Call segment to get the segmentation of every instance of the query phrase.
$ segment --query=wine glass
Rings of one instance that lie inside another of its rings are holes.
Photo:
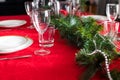
[[[46,6],[45,5],[45,1],[47,0],[33,0],[33,3],[36,5],[34,7],[38,9],[38,8]]]
[[[44,33],[47,29],[50,23],[50,10],[41,8],[39,9],[34,9],[32,12],[32,17],[33,23],[35,27],[36,31],[37,30],[39,37],[39,46],[42,47],[38,50],[36,50],[33,52],[37,55],[39,55],[43,56],[49,54],[50,54],[50,50],[49,50],[45,48],[47,47],[43,46],[47,44],[44,44],[44,40],[43,35]]]
[[[33,29],[35,27],[33,27],[31,18],[33,6],[34,6],[33,2],[29,1],[27,1],[23,4],[25,5],[25,9],[27,14],[30,18],[30,23],[32,25],[27,28]]]
[[[106,13],[109,20],[109,21],[113,22],[117,17],[118,12],[117,7],[119,7],[115,4],[107,4],[106,9]]]
[[[54,12],[56,15],[60,15],[61,10],[62,11],[66,11],[66,12],[71,14],[72,6],[71,1],[56,1],[52,4],[54,4]]]
[[[108,19],[111,23],[109,35],[108,35],[112,41],[113,38],[114,40],[115,30],[114,24],[116,17],[117,19],[118,12],[118,8],[117,4],[116,4],[110,3],[112,4],[107,4],[106,7],[106,14],[108,18]]]
[[[79,12],[80,4],[80,0],[72,0],[72,4],[73,8],[72,9],[73,13],[71,14],[75,15],[78,10]]]

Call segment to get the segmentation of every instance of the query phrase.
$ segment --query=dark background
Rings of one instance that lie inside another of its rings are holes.
[[[0,2],[0,15],[13,15],[26,14],[25,7],[24,6],[24,2],[27,1],[34,1],[32,0],[6,0],[6,2]],[[118,0],[99,0],[98,3],[97,7],[98,5],[97,10],[97,14],[102,15],[106,15],[106,12],[105,14],[106,10],[105,11],[106,7],[106,4],[110,2],[113,2],[118,3]],[[47,2],[50,0],[45,0],[47,4]],[[64,0],[58,0],[61,1],[66,1]],[[90,0],[85,0],[88,1]]]
[[[13,15],[26,14],[24,4],[25,1],[33,1],[31,0],[6,0],[6,2],[0,2],[0,15]]]
[[[3,15],[13,15],[26,14],[25,7],[24,6],[24,2],[27,1],[34,1],[32,0],[6,0],[6,2],[0,2],[0,16]],[[49,0],[45,0],[46,4]],[[66,1],[64,0],[58,0],[61,1]]]

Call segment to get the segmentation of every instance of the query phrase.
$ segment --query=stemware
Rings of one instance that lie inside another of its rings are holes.
[[[49,0],[48,5],[50,8],[53,15],[55,14],[55,10],[54,3],[57,1],[55,0]]]
[[[110,30],[108,37],[109,35],[110,39],[114,39],[115,32],[115,28],[114,24],[116,17],[117,19],[118,12],[118,8],[117,4],[109,3],[111,4],[107,4],[106,7],[106,14],[108,18],[108,19],[111,23]]]
[[[39,55],[43,56],[49,54],[50,54],[50,50],[49,50],[45,48],[47,47],[43,46],[47,44],[44,44],[44,40],[43,35],[44,33],[47,29],[50,23],[50,10],[41,8],[39,9],[35,9],[32,11],[32,15],[33,23],[38,33],[39,37],[39,46],[42,47],[38,50],[36,50],[33,52],[37,55]]]
[[[72,8],[72,4],[71,1],[55,1],[54,4],[54,11],[56,15],[60,15],[60,12],[63,10],[70,14],[71,14],[72,10],[71,12]]]
[[[35,27],[33,27],[31,18],[33,6],[34,6],[33,3],[34,2],[28,1],[27,1],[23,4],[25,5],[25,9],[27,14],[30,18],[30,23],[32,25],[27,28],[33,29]]]
[[[38,8],[46,6],[45,5],[45,1],[47,0],[33,0],[34,5],[35,3],[34,7],[38,9]]]
[[[106,9],[106,13],[109,20],[110,21],[112,22],[113,21],[116,19],[118,13],[117,6],[116,4],[107,4]]]
[[[80,0],[72,0],[72,6],[73,16],[78,10],[79,12],[80,4]]]

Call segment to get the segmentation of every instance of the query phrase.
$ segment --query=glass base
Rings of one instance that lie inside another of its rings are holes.
[[[50,54],[50,50],[42,49],[34,51],[34,54],[37,55],[44,56]]]
[[[35,29],[33,25],[28,26],[30,27],[26,27],[29,29]]]

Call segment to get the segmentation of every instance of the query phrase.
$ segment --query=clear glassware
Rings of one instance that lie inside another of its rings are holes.
[[[29,1],[27,1],[23,4],[25,5],[25,9],[27,14],[30,18],[30,24],[32,25],[27,28],[33,29],[34,28],[33,25],[31,17],[32,13],[33,5],[34,7],[33,2]]]
[[[53,8],[54,14],[59,15],[61,14],[59,13],[63,10],[70,14],[71,14],[72,10],[72,5],[71,1],[56,1],[52,4],[54,5]]]
[[[36,50],[33,52],[37,55],[39,55],[43,56],[49,54],[50,54],[50,50],[47,49],[44,45],[47,45],[45,44],[44,44],[44,40],[43,35],[44,33],[47,29],[50,23],[50,10],[41,8],[39,9],[34,9],[32,12],[32,17],[33,23],[35,27],[36,31],[37,30],[39,37],[39,46],[42,47],[38,50]]]
[[[108,37],[109,36],[111,40],[114,39],[115,32],[115,28],[114,24],[116,17],[117,19],[118,12],[118,8],[117,4],[109,3],[111,4],[107,4],[106,7],[106,14],[108,18],[108,19],[111,23],[110,30]]]
[[[117,4],[107,4],[106,9],[106,14],[110,22],[111,20],[111,22],[114,21],[117,17],[118,12],[117,8]]]
[[[80,11],[80,0],[72,0],[72,14],[75,15],[77,11]]]
[[[33,4],[34,2],[35,6],[33,6],[37,9],[41,7],[45,6],[45,1],[47,0],[33,0]]]
[[[51,9],[53,12],[54,10],[54,5],[55,7],[54,3],[58,0],[49,0],[48,5]]]

